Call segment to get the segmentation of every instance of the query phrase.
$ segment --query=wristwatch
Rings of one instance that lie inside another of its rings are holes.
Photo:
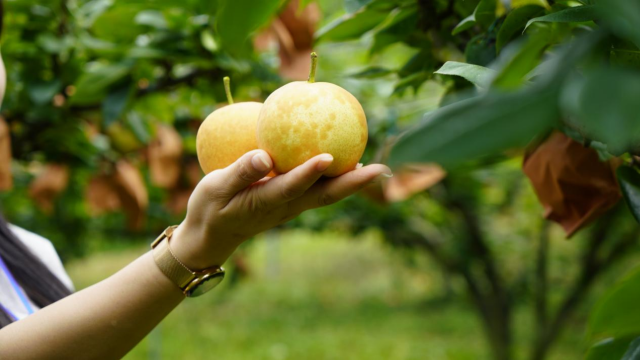
[[[195,271],[190,269],[179,260],[172,252],[170,246],[170,239],[178,225],[169,227],[155,239],[151,246],[155,262],[161,271],[173,282],[180,288],[187,297],[197,297],[207,292],[217,286],[224,278],[225,272],[222,267],[215,266],[203,270]]]

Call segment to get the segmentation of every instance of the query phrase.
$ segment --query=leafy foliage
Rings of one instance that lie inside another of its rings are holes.
[[[148,225],[135,221],[139,230],[155,232],[184,210],[184,195],[201,174],[198,169],[194,178],[185,169],[195,163],[195,136],[199,122],[225,97],[221,77],[230,74],[238,85],[234,89],[238,98],[262,97],[277,86],[280,81],[268,57],[259,58],[246,40],[252,32],[269,22],[283,4],[279,0],[248,4],[261,10],[247,12],[235,2],[213,2],[160,0],[151,2],[96,0],[49,2],[25,1],[7,3],[5,9],[5,28],[2,51],[8,73],[8,89],[2,110],[11,132],[11,151],[16,164],[13,169],[17,191],[2,195],[3,204],[20,204],[15,199],[26,196],[21,189],[31,186],[32,178],[46,175],[39,164],[69,164],[71,174],[61,187],[29,192],[39,201],[40,194],[52,194],[52,199],[74,209],[62,213],[57,210],[62,204],[55,205],[55,213],[74,223],[91,223],[95,214],[120,207],[133,217],[149,216]],[[71,226],[51,216],[27,215],[26,208],[17,206],[4,206],[4,212],[13,219],[37,219],[39,231],[54,241],[64,257],[84,252],[81,242],[95,226]],[[174,187],[163,191],[153,177],[147,177],[147,156],[153,157],[159,147],[151,145],[164,139],[158,128],[167,124],[180,137],[177,155],[170,155],[171,160],[156,162],[152,173],[165,172],[170,179],[177,170],[178,181]],[[119,186],[117,165],[124,162],[133,166],[139,174],[121,175],[134,178],[137,186]],[[116,227],[122,216],[114,213],[111,220],[98,222],[109,228]],[[116,204],[99,200],[115,198]]]

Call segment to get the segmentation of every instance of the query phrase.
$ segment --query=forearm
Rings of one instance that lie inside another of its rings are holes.
[[[0,359],[120,359],[140,341],[171,311],[185,298],[181,290],[166,277],[155,264],[151,252],[142,256],[114,275],[95,285],[76,293],[0,330]]]

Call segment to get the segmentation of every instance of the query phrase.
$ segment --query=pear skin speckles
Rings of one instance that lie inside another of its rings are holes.
[[[265,102],[259,115],[257,135],[259,147],[269,153],[273,159],[276,172],[284,174],[314,156],[323,153],[330,153],[334,158],[334,162],[324,174],[328,176],[337,176],[354,169],[363,154],[368,136],[365,112],[355,97],[339,86],[328,83],[293,82],[281,87],[270,95]]]

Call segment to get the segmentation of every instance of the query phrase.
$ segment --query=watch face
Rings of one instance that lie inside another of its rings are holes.
[[[224,276],[224,272],[217,272],[219,273],[208,274],[198,278],[188,285],[187,289],[185,290],[185,294],[189,297],[196,297],[201,295],[207,292],[215,287],[223,280]]]

